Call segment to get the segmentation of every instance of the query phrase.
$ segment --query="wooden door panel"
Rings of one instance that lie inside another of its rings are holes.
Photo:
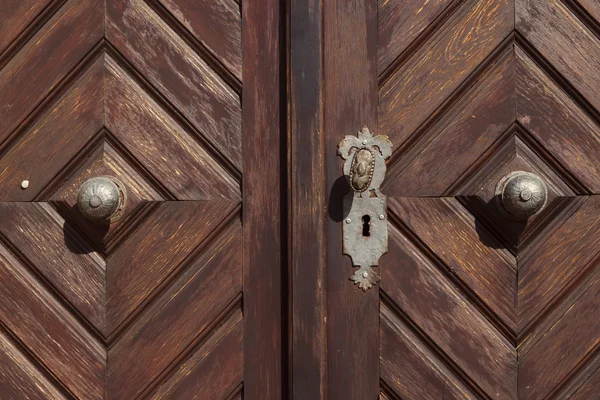
[[[293,228],[291,232],[292,254],[301,254],[301,263],[292,258],[292,277],[311,289],[307,295],[294,287],[292,352],[294,369],[317,371],[307,384],[307,376],[294,372],[292,386],[294,396],[354,399],[437,399],[441,398],[528,399],[596,398],[600,392],[598,376],[600,329],[592,312],[600,305],[596,287],[598,274],[597,211],[600,177],[600,112],[598,76],[600,69],[600,8],[597,1],[525,0],[405,1],[354,0],[312,2],[307,13],[303,2],[291,2],[291,185],[298,193],[291,198]],[[391,139],[394,151],[381,192],[388,197],[388,253],[379,260],[380,285],[365,293],[350,285],[351,261],[342,256],[341,225],[345,218],[341,205],[347,190],[335,147],[345,135],[353,135],[363,127]],[[496,187],[501,178],[516,170],[536,174],[548,185],[547,207],[526,221],[513,221],[500,211]],[[311,237],[316,244],[309,253],[301,251]],[[310,191],[326,186],[328,199]],[[324,236],[315,238],[314,229],[322,223]],[[307,332],[317,339],[311,344],[302,339]],[[324,165],[324,172],[315,174],[314,165]],[[305,55],[311,54],[315,63],[306,63]],[[307,303],[315,313],[302,312]],[[325,211],[306,222],[318,210]],[[305,205],[306,195],[314,202]]]
[[[233,0],[137,0],[17,2],[0,0],[0,8],[12,10],[0,16],[0,23],[9,25],[0,41],[0,211],[0,398],[62,399],[190,399],[281,399],[281,300],[279,270],[279,166],[279,2],[264,0],[243,5]],[[118,180],[125,189],[125,203],[116,220],[102,224],[86,219],[78,207],[78,192],[84,182],[99,175]],[[260,36],[273,47],[268,55],[251,42]],[[251,84],[243,88],[242,77],[251,76]],[[262,14],[270,15],[272,23],[264,25]],[[242,40],[248,45],[242,55]],[[246,105],[242,116],[242,96]],[[267,153],[258,143],[270,148]]]

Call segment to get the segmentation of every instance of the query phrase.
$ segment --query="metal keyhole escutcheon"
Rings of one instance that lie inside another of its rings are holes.
[[[545,206],[547,202],[548,194],[547,186],[540,177],[534,174],[522,171],[516,171],[507,175],[500,180],[496,188],[496,197],[499,202],[498,206],[503,214],[508,218],[514,220],[526,220],[540,212]]]
[[[101,176],[89,179],[81,186],[78,195],[78,207],[83,216],[90,220],[97,222],[112,222],[118,219],[121,215],[121,210],[123,209],[126,199],[124,187],[119,181],[113,178]]]

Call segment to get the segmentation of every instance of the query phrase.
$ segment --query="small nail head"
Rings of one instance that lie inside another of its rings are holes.
[[[369,277],[368,276],[368,272],[363,272],[362,276],[365,278]]]
[[[382,213],[380,216],[379,214],[379,219],[382,220],[386,219],[385,218],[385,217]]]
[[[29,180],[23,180],[21,183],[21,188],[23,189],[27,189],[29,186],[29,182],[30,184]]]
[[[347,218],[346,221],[347,224],[351,223],[351,219],[349,218]]]
[[[362,143],[364,145],[365,145],[369,142],[367,140],[363,140]]]

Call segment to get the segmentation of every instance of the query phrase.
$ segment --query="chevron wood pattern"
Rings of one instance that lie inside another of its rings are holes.
[[[557,0],[403,1],[381,0],[378,9],[379,134],[389,135],[395,147],[383,191],[391,197],[388,204],[391,212],[389,253],[381,259],[380,324],[380,399],[594,399],[600,394],[599,361],[600,326],[594,314],[600,305],[598,290],[599,233],[597,228],[600,175],[600,93],[597,73],[600,68],[600,7],[596,1]],[[550,198],[547,209],[525,223],[508,221],[497,213],[494,187],[501,177],[516,169],[536,173],[548,183]]]
[[[260,331],[277,354],[277,312],[265,317],[244,302],[246,293],[261,301],[270,294],[256,294],[242,282],[270,278],[261,265],[247,271],[264,252],[260,250],[248,256],[241,231],[258,235],[262,228],[243,224],[241,211],[256,194],[241,195],[242,179],[256,180],[255,166],[242,158],[242,94],[250,103],[263,87],[255,80],[247,93],[242,88],[242,5],[235,0],[63,0],[31,1],[0,0],[0,100],[0,281],[0,399],[241,399],[246,382],[252,391],[279,393],[279,384],[267,377],[278,374],[279,365],[262,365],[260,382],[244,375],[245,312],[254,313],[262,325],[258,329],[252,325],[252,344],[263,347]],[[77,208],[77,194],[83,182],[99,175],[117,179],[126,186],[127,200],[120,219],[107,225],[86,220]],[[244,218],[260,218],[264,208],[277,206],[277,202],[264,197],[245,207]],[[278,30],[260,27],[251,13],[244,35],[260,34],[276,43]],[[278,15],[276,2],[263,1],[244,7],[246,13],[261,11]],[[248,74],[274,59],[248,51],[244,59],[251,61]],[[250,107],[254,123],[263,123],[263,113]],[[258,136],[258,129],[247,125],[244,134]],[[259,133],[262,140],[270,140],[277,132]],[[241,173],[246,166],[252,167],[247,178]],[[277,251],[269,251],[269,256],[276,261]],[[274,173],[267,171],[263,179],[271,179]],[[255,157],[255,151],[247,151],[245,157]],[[261,155],[261,159],[272,163],[271,157]],[[278,163],[278,147],[272,156]],[[278,296],[276,285],[271,294]]]

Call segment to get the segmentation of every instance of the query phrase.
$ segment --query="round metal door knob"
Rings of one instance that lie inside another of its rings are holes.
[[[95,177],[84,182],[79,191],[78,198],[78,207],[82,214],[88,219],[98,222],[110,222],[118,219],[125,202],[125,192],[122,184],[113,178],[105,177]]]
[[[499,206],[507,218],[515,220],[525,220],[541,211],[545,206],[547,202],[548,194],[547,186],[540,177],[534,174],[522,171],[515,171],[502,178],[496,188],[496,196],[499,200]]]

